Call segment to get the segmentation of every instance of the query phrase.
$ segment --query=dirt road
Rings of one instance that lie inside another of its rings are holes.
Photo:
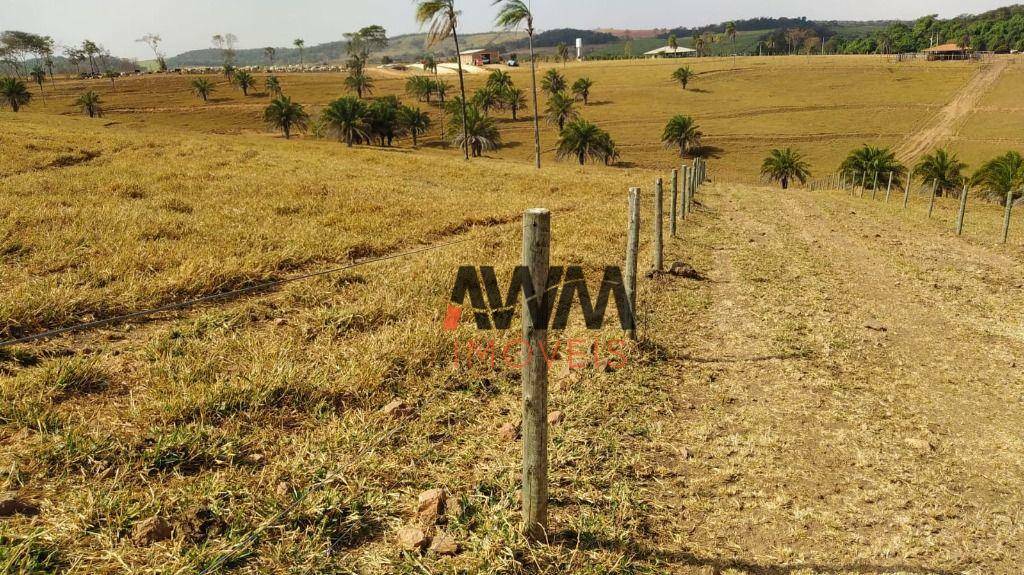
[[[664,281],[664,308],[696,291],[706,308],[682,307],[652,320],[655,340],[665,342],[676,382],[673,432],[662,464],[669,469],[654,531],[665,534],[655,555],[682,574],[735,569],[737,573],[1019,573],[1024,538],[1022,482],[1024,478],[1024,413],[1024,304],[1019,296],[1024,282],[1024,251],[953,236],[942,224],[922,218],[906,218],[897,209],[855,197],[724,187],[709,192],[697,228],[688,227],[684,240],[672,243],[678,258],[694,262],[709,278],[703,282]]]
[[[896,151],[899,160],[909,162],[939,146],[952,137],[977,105],[986,92],[991,88],[1008,66],[1009,60],[995,60],[981,66],[975,77],[957,93],[952,100],[927,122],[921,130],[911,135]]]

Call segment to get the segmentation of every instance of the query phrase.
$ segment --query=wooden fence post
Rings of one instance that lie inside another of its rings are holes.
[[[653,231],[654,235],[653,248],[653,271],[661,273],[664,267],[663,249],[664,245],[663,240],[663,182],[662,178],[657,178],[655,184],[654,213]]]
[[[893,179],[893,173],[894,172],[890,171],[888,181],[886,194],[885,199],[885,203],[888,203],[890,198]]]
[[[1003,244],[1007,243],[1013,203],[1013,193],[1012,188],[1007,194],[1002,237],[1002,242]]]
[[[523,304],[522,318],[523,334],[523,365],[522,369],[523,407],[522,437],[523,441],[522,491],[523,533],[532,540],[545,540],[547,535],[548,471],[548,456],[547,397],[548,391],[547,340],[547,325],[535,325],[535,321],[544,321],[542,317],[534,318],[530,312],[530,301]],[[545,304],[550,251],[550,212],[546,209],[533,208],[526,211],[523,220],[523,265],[529,268],[536,309],[545,310]]]
[[[936,178],[934,182],[930,200],[928,213],[928,217],[931,219],[935,203],[937,189],[938,183]]]
[[[968,185],[964,183],[964,187],[961,195],[959,209],[956,222],[956,232],[958,236],[962,235],[968,195]]]
[[[903,209],[907,209],[912,186],[912,175],[908,174],[908,178],[905,189],[903,205]]]
[[[862,177],[860,187],[860,192],[859,197],[863,197],[866,189],[866,176],[867,172],[865,171],[863,172],[862,173]]]
[[[878,180],[878,173],[877,170],[874,174],[873,184],[871,198],[872,200],[876,199],[877,188]]]
[[[677,235],[677,225],[678,201],[678,197],[679,177],[678,170],[673,169],[671,183],[672,188],[671,193],[670,228],[670,234],[674,239]]]
[[[629,189],[628,204],[629,213],[628,218],[628,229],[625,274],[625,289],[629,310],[629,323],[627,331],[627,337],[632,340],[636,340],[636,309],[637,263],[639,239],[640,215],[640,188],[633,188]]]
[[[682,189],[681,206],[682,216],[684,220],[687,218],[689,211],[688,199],[690,186],[689,167],[684,164],[681,166],[682,174]]]

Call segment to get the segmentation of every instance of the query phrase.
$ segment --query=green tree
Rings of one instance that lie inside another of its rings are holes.
[[[204,102],[208,102],[208,98],[215,90],[215,85],[206,78],[197,78],[191,81],[191,90],[196,96],[202,98]]]
[[[734,53],[735,51],[735,46],[736,42],[737,30],[735,22],[728,22],[725,26],[725,35],[732,41],[733,45]]]
[[[567,82],[564,76],[555,69],[551,68],[546,72],[541,81],[541,89],[551,96],[555,94],[563,92],[567,86]]]
[[[581,166],[588,160],[609,162],[609,157],[617,155],[614,143],[608,134],[592,123],[582,119],[578,119],[569,123],[561,132],[556,152],[556,159],[575,158]]]
[[[255,85],[255,78],[248,72],[244,70],[237,70],[234,74],[233,81],[236,86],[243,91],[243,96],[248,96],[248,90]]]
[[[765,159],[761,168],[761,176],[780,183],[783,189],[787,189],[792,180],[797,180],[801,183],[805,183],[810,176],[808,164],[803,159],[802,155],[789,147],[783,150],[773,149]]]
[[[509,73],[501,70],[492,70],[488,76],[486,86],[500,92],[501,91],[513,87],[513,81]]]
[[[293,45],[299,50],[300,67],[304,66],[304,50],[305,42],[302,38],[297,38],[293,41]]]
[[[18,112],[22,106],[28,105],[32,96],[24,82],[14,77],[4,77],[0,79],[0,104],[9,106],[13,112]]]
[[[427,131],[431,125],[431,119],[428,113],[417,108],[413,108],[408,106],[403,106],[399,112],[399,120],[404,130],[408,131],[412,138],[414,147],[418,147],[418,135]]]
[[[667,148],[679,148],[680,157],[685,156],[687,152],[699,147],[703,135],[699,128],[691,117],[683,115],[676,115],[667,123],[662,135],[662,141]]]
[[[274,96],[282,96],[282,89],[279,78],[274,75],[269,75],[265,80],[264,86],[268,93]]]
[[[1019,152],[1011,151],[987,162],[973,175],[972,182],[981,188],[988,199],[997,201],[1006,206],[1006,201],[1011,201],[1024,195],[1024,159]]]
[[[573,100],[561,92],[556,92],[548,100],[546,111],[546,118],[549,124],[557,125],[560,132],[564,129],[566,122],[577,119],[578,114],[575,108]]]
[[[513,121],[518,120],[518,111],[527,107],[526,93],[523,90],[515,88],[508,88],[501,92],[500,96],[503,107],[511,111]]]
[[[376,136],[381,147],[392,146],[394,138],[399,135],[401,128],[399,120],[399,113],[400,103],[394,95],[373,101],[367,108],[367,120],[370,136]]]
[[[535,163],[537,168],[541,168],[541,152],[539,120],[538,88],[536,70],[536,60],[534,50],[534,37],[535,33],[533,16],[527,3],[523,0],[494,0],[493,5],[502,5],[496,20],[497,25],[506,29],[513,29],[525,25],[529,43],[532,87],[535,151]],[[512,114],[515,118],[515,107]]]
[[[308,126],[309,116],[305,111],[302,105],[294,102],[287,96],[281,96],[271,101],[264,113],[264,121],[273,127],[283,131],[286,139],[290,138],[292,129],[304,130]]]
[[[950,153],[943,149],[938,149],[934,153],[923,156],[913,170],[913,175],[936,184],[936,193],[940,196],[958,193],[961,189],[965,179],[962,173],[967,166],[964,162],[960,161],[955,153]]]
[[[330,132],[335,133],[339,140],[344,141],[349,148],[354,144],[369,140],[369,127],[367,121],[367,106],[362,100],[350,96],[341,98],[330,103],[321,113],[321,118]]]
[[[101,98],[95,91],[88,91],[83,94],[75,101],[75,105],[79,107],[91,118],[98,117],[96,116],[102,117]]]
[[[578,99],[582,100],[585,106],[588,105],[589,101],[590,92],[594,84],[593,80],[588,77],[581,77],[574,82],[571,89],[574,96]]]
[[[429,22],[429,28],[427,36],[427,46],[433,46],[451,36],[454,42],[458,69],[461,98],[463,133],[461,141],[467,161],[469,159],[471,142],[468,125],[468,117],[464,76],[461,60],[457,55],[461,53],[457,31],[459,13],[455,7],[455,0],[417,0],[416,9],[416,21],[423,25]]]
[[[562,62],[564,68],[569,58],[569,49],[568,45],[564,42],[559,42],[556,48],[557,56]]]
[[[43,88],[44,83],[46,78],[46,74],[45,70],[41,67],[37,65],[31,70],[29,74],[32,79],[36,82],[40,89],[40,93],[45,107],[45,96]]]
[[[501,94],[498,89],[485,85],[475,92],[471,101],[473,105],[480,109],[485,115],[489,115],[492,108],[499,107],[502,105]]]
[[[690,67],[686,66],[687,67],[680,67],[672,73],[672,79],[680,84],[685,91],[690,81],[695,75],[693,71]]]
[[[372,94],[374,86],[374,81],[361,69],[350,70],[344,81],[345,88],[356,93],[358,98],[362,99],[364,95]]]
[[[880,177],[893,173],[897,178],[906,173],[906,167],[899,162],[892,151],[888,148],[874,147],[865,145],[850,153],[840,166],[840,174],[854,182],[863,182],[866,187],[873,186],[876,182],[875,178],[876,174]]]
[[[677,37],[674,33],[669,35],[668,40],[668,45],[674,52],[678,47],[678,41]]]
[[[501,143],[500,133],[494,119],[484,114],[475,106],[467,105],[462,109],[466,109],[466,117],[465,130],[460,132],[457,118],[454,114],[451,119],[451,130],[453,134],[453,145],[469,149],[473,157],[480,157],[484,152],[497,149]]]
[[[407,80],[405,89],[408,94],[415,97],[419,101],[425,101],[429,103],[435,87],[434,82],[425,76],[412,76]]]
[[[268,46],[263,49],[264,55],[267,60],[269,66],[273,66],[276,55],[276,48]]]
[[[120,75],[115,71],[109,69],[104,72],[104,77],[108,78],[111,82],[112,89],[115,84],[115,79]]]

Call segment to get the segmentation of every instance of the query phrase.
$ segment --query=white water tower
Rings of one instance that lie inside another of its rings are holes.
[[[576,40],[576,44],[577,60],[582,60],[582,38],[577,38]]]

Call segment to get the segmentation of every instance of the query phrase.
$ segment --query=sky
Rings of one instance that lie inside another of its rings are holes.
[[[301,36],[308,46],[341,39],[343,33],[372,24],[381,24],[392,35],[419,31],[410,0],[0,0],[0,30],[14,29],[52,36],[59,45],[77,44],[86,37],[101,44],[117,56],[149,59],[154,56],[146,45],[133,41],[150,32],[163,36],[163,50],[170,56],[189,50],[210,47],[210,38],[216,33],[234,33],[239,39],[238,47],[291,46],[292,40]],[[688,27],[761,16],[784,16],[828,20],[911,20],[929,13],[949,17],[965,13],[977,13],[1012,3],[1016,0],[719,0],[715,2],[669,0],[531,0],[538,30],[567,27],[589,29],[606,27],[634,29]],[[463,14],[459,28],[466,32],[490,31],[496,10],[489,0],[455,0]]]

